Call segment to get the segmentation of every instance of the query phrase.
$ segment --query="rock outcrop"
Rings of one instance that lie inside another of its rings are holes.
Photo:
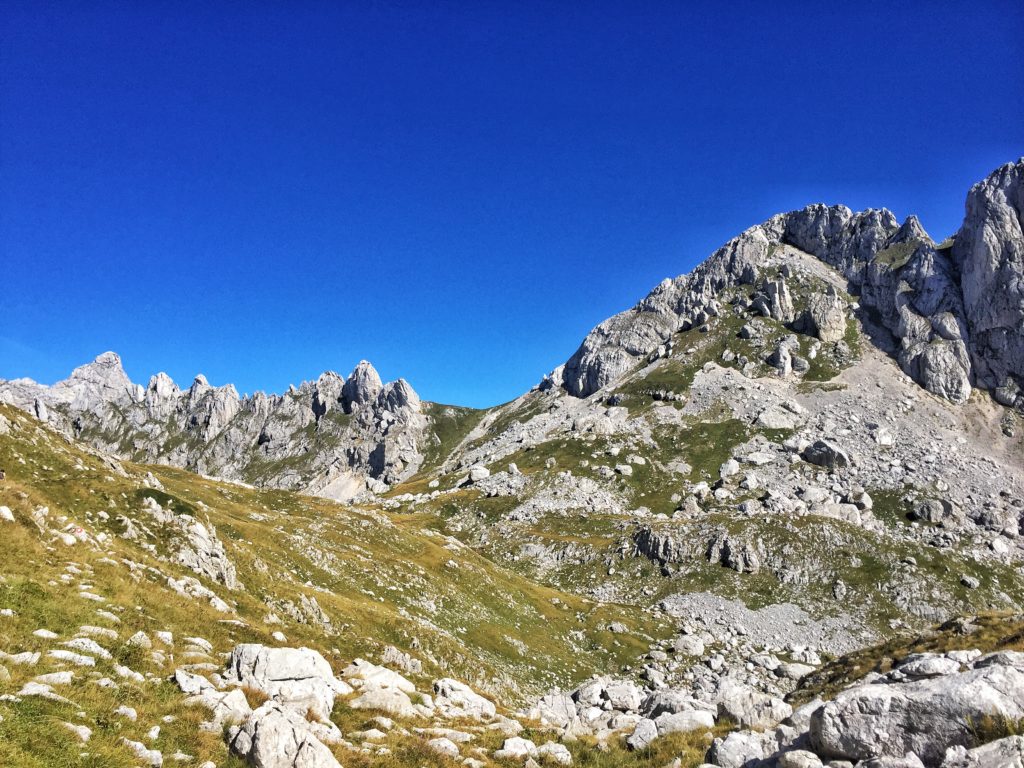
[[[604,321],[590,332],[574,355],[546,378],[541,387],[559,386],[575,397],[586,397],[611,384],[669,342],[677,331],[699,326],[720,313],[719,298],[724,289],[755,285],[779,246],[795,247],[834,268],[847,281],[848,289],[891,341],[888,350],[920,386],[956,404],[967,401],[973,386],[997,391],[1005,404],[1024,404],[1020,386],[1024,371],[1024,232],[1024,158],[999,168],[969,191],[964,222],[950,247],[937,247],[913,215],[900,225],[889,210],[869,210],[857,214],[842,206],[813,205],[801,210],[776,216],[731,240],[689,274],[664,281],[633,308]],[[802,317],[793,317],[792,286],[773,276],[752,299],[763,313],[828,342],[841,342],[846,329],[847,304],[836,294],[813,294]]]
[[[952,250],[953,264],[959,270],[965,316],[971,336],[971,358],[978,385],[990,388],[1005,387],[1010,381],[1019,386],[1024,379],[1024,241],[1024,159],[1003,166],[972,188],[967,199],[964,224],[955,239]]]
[[[736,766],[818,766],[829,764],[897,766],[921,766],[928,768],[1018,765],[1021,752],[1019,736],[978,745],[978,728],[988,721],[1002,725],[1018,723],[1024,715],[1024,655],[1012,651],[982,655],[977,651],[953,651],[946,654],[917,654],[904,658],[887,675],[873,674],[839,693],[831,702],[815,701],[790,714],[777,728],[760,732],[738,731],[716,741],[706,757],[711,764],[725,768]],[[737,699],[729,696],[729,707]]]

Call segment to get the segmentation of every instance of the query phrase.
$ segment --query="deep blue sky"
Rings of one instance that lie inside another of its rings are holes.
[[[426,399],[484,406],[516,397],[570,355],[592,325],[637,301],[662,278],[690,270],[723,241],[772,214],[819,201],[916,213],[939,240],[958,227],[966,188],[998,165],[1024,154],[1024,6],[1016,2],[795,4],[595,2],[185,2],[7,2],[0,5],[0,375],[52,382],[107,348],[119,351],[133,380],[164,370],[185,386],[200,370],[214,383],[278,391],[329,368],[346,372],[365,356],[389,379],[404,375]]]

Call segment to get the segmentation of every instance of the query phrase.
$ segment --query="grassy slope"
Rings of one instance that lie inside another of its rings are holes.
[[[324,500],[215,482],[173,468],[125,466],[132,478],[119,476],[108,465],[13,409],[0,407],[15,429],[0,438],[0,465],[8,474],[0,489],[0,503],[13,509],[17,523],[2,525],[8,557],[0,573],[0,608],[14,608],[15,617],[0,618],[0,649],[12,653],[53,648],[84,624],[113,626],[96,615],[97,608],[110,608],[121,618],[114,657],[162,681],[181,661],[155,664],[124,641],[136,631],[172,630],[177,637],[194,634],[210,640],[219,654],[244,641],[270,642],[270,632],[282,628],[292,644],[319,648],[339,668],[356,655],[376,659],[386,643],[410,650],[416,637],[425,669],[421,690],[444,672],[501,695],[510,704],[555,685],[563,685],[632,661],[648,647],[645,638],[670,631],[633,607],[599,604],[533,583],[410,519],[395,521],[378,511],[348,508]],[[195,726],[204,713],[183,710],[179,693],[167,682],[123,683],[116,691],[97,687],[82,672],[74,684],[58,691],[77,703],[77,708],[25,697],[20,704],[0,703],[0,765],[77,765],[81,748],[57,723],[63,720],[89,725],[96,732],[88,747],[94,765],[132,765],[117,737],[142,738],[141,727],[172,714],[155,745],[167,754],[179,750],[224,765],[224,748],[219,735],[199,734]],[[175,509],[194,508],[216,526],[247,590],[233,593],[212,582],[203,582],[236,608],[232,615],[219,614],[204,602],[176,596],[159,573],[140,570],[133,576],[124,558],[175,576],[192,574],[158,559],[141,545],[118,538],[117,514],[143,520],[137,477],[150,470],[160,479]],[[52,527],[62,514],[92,533],[111,536],[107,544],[67,546],[37,531],[30,514],[41,506],[49,507]],[[269,600],[299,602],[301,595],[314,596],[331,620],[333,631],[291,620],[278,609],[284,625],[265,625]],[[0,693],[17,691],[24,682],[59,665],[45,658],[35,668],[7,665],[13,679],[0,685]],[[140,710],[139,727],[113,718],[110,712],[121,702]],[[605,627],[622,620],[638,632],[606,644]],[[77,596],[81,582],[106,600],[102,605]],[[40,627],[59,633],[60,641],[43,641],[31,634]],[[117,679],[107,661],[96,672]],[[43,734],[58,733],[43,744]],[[81,573],[67,572],[69,562]],[[223,622],[238,618],[243,626]]]

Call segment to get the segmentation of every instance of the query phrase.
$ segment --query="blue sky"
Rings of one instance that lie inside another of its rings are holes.
[[[516,397],[570,355],[593,324],[633,304],[661,279],[688,271],[728,238],[775,213],[820,201],[918,214],[936,239],[957,229],[967,188],[998,165],[1024,154],[1024,10],[1018,2],[744,4],[740,3],[364,2],[356,3],[6,2],[0,8],[0,376],[53,381],[106,349],[117,350],[137,382],[162,369],[184,385],[199,371],[216,384],[278,391],[329,368],[347,373],[361,357],[372,360],[385,378],[406,377],[427,400],[486,406]]]

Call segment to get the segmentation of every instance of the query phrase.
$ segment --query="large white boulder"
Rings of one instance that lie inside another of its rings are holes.
[[[524,760],[527,758],[533,758],[537,756],[537,747],[533,741],[519,737],[513,737],[505,739],[501,749],[494,752],[493,757],[500,760]]]
[[[349,681],[357,688],[373,687],[378,688],[394,688],[407,693],[414,693],[416,689],[414,684],[400,674],[387,668],[358,658],[342,672],[342,677]]]
[[[211,713],[211,723],[216,726],[227,724],[231,725],[244,722],[251,714],[252,710],[244,693],[236,688],[226,692],[213,689],[206,689],[185,699],[185,703],[190,706],[197,705],[207,708]]]
[[[810,737],[815,750],[821,756],[857,761],[878,757],[901,757],[910,751],[918,755],[926,765],[940,765],[949,747],[970,746],[972,742],[971,723],[978,722],[987,716],[1016,722],[1024,718],[1024,670],[1008,664],[990,663],[997,659],[980,659],[975,668],[965,672],[905,683],[869,684],[847,689],[811,716]]]
[[[714,727],[715,721],[714,713],[703,710],[689,710],[676,713],[666,712],[653,719],[660,737],[671,733],[710,729]]]
[[[718,716],[730,719],[741,727],[764,729],[772,727],[792,714],[792,707],[782,700],[733,681],[726,681],[722,686],[717,696],[718,702]]]
[[[224,677],[228,683],[255,688],[281,703],[303,711],[311,710],[324,721],[330,717],[336,695],[345,695],[353,691],[349,685],[335,678],[330,665],[322,655],[310,648],[273,648],[257,644],[240,644],[232,650]]]
[[[408,694],[397,688],[366,686],[358,696],[348,701],[348,705],[354,709],[361,709],[378,710],[397,717],[416,717],[421,714],[414,705]]]
[[[1010,736],[969,750],[962,746],[950,748],[947,752],[941,768],[1024,768],[1024,736]]]
[[[434,703],[440,715],[451,718],[469,717],[479,719],[488,719],[496,715],[496,709],[494,704],[474,691],[467,685],[454,679],[444,678],[434,682]]]
[[[269,700],[252,713],[243,725],[229,730],[230,749],[256,768],[342,768],[331,752],[313,731],[316,724],[310,723],[303,714],[294,709]]]

